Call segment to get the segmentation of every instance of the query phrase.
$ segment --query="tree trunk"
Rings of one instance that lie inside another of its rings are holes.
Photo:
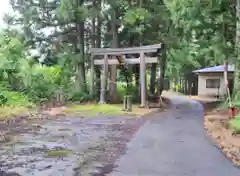
[[[231,97],[229,89],[229,85],[228,74],[228,61],[229,60],[225,59],[224,64],[224,77],[226,88],[227,95],[229,102],[230,105],[231,103]]]
[[[98,14],[97,19],[96,35],[96,48],[101,48],[101,34],[102,22],[100,17]],[[98,98],[100,94],[100,90],[101,82],[100,83],[101,76],[101,70],[99,66],[95,66],[96,80],[96,86],[97,96]],[[98,5],[98,10],[100,13],[101,7],[101,0],[98,0],[97,7]]]
[[[138,67],[138,72],[136,72],[136,78],[138,78],[137,87],[138,85],[138,89],[139,99],[141,96],[141,83],[139,79],[140,77],[140,64],[136,67]],[[143,39],[143,35],[141,32],[138,36],[139,41],[137,42],[139,42],[139,46],[142,46]],[[141,8],[142,8],[143,4],[143,0],[138,0],[137,3],[138,3],[138,7]]]
[[[184,94],[189,95],[189,87],[188,87],[190,80],[190,76],[188,75],[191,75],[187,73],[186,75],[185,73],[184,80],[185,78],[184,87]]]
[[[86,87],[85,84],[85,54],[84,47],[85,49],[84,40],[85,40],[84,37],[84,22],[80,22],[79,25],[79,42],[80,56],[78,66],[78,78],[80,86],[80,90],[78,91],[84,91]]]
[[[94,74],[94,60],[93,56],[89,56],[91,57],[90,60],[90,84],[91,82],[90,87],[90,94],[91,96],[95,95],[95,92],[94,87],[95,89],[94,82],[95,77]],[[96,30],[96,19],[94,16],[92,19],[92,30],[91,43],[91,47],[94,48],[96,47],[96,36],[95,38],[96,34],[95,36]],[[96,0],[93,0],[93,7],[96,7]]]
[[[135,80],[135,87],[137,87],[137,92],[133,93],[136,95],[140,95],[140,91],[139,87],[140,83],[139,85],[140,73],[140,64],[137,64],[132,66],[132,71],[131,69],[132,73],[130,74],[134,74]],[[135,41],[136,36],[133,34],[131,34],[131,37],[130,37],[128,46],[130,47],[134,47],[135,45],[135,43],[136,39]],[[140,100],[140,96],[137,96],[139,99],[135,99],[138,101],[140,101]],[[141,56],[136,56],[139,57]]]
[[[162,47],[162,52],[163,52],[160,57],[161,57],[160,60],[160,72],[159,81],[158,86],[159,84],[158,92],[159,90],[158,95],[161,96],[164,86],[164,78],[165,74],[166,60],[166,48],[165,44],[162,44],[163,48]]]
[[[150,86],[150,92],[151,94],[155,94],[156,79],[157,64],[155,62],[153,65],[152,63],[151,71]]]
[[[112,65],[111,67],[110,80],[111,78],[110,87],[110,102],[112,103],[116,103],[117,101],[116,86],[117,88],[116,83],[117,71],[117,67],[116,65]],[[117,9],[116,7],[113,11],[111,23],[112,37],[112,48],[116,48],[119,47],[118,29],[117,18]]]
[[[139,43],[141,47],[143,40],[143,34],[142,31],[139,35]],[[139,0],[138,2],[139,8],[142,8],[143,6],[143,0]]]
[[[78,19],[77,9],[75,12],[75,21],[77,32],[79,35],[77,38],[78,43],[79,41],[79,48],[77,42],[75,48],[77,56],[78,57],[80,58],[76,58],[77,62],[77,68],[76,66],[77,76],[77,86],[78,90],[76,91],[81,91],[79,92],[85,91],[86,86],[85,83],[85,47],[84,40],[85,42],[84,33],[84,20],[82,19]],[[82,5],[83,1],[77,1],[76,9]],[[78,55],[79,54],[81,55]]]
[[[237,57],[236,58],[235,66],[234,83],[234,89],[233,94],[234,92],[234,98],[236,99],[240,99],[240,0],[237,0],[236,7],[236,16],[237,20],[236,23],[236,41],[235,45]]]

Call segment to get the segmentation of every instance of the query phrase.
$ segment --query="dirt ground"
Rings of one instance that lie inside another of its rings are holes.
[[[121,155],[123,155],[126,149],[126,145],[140,127],[146,122],[148,118],[134,118],[118,114],[119,115],[111,115],[99,114],[94,117],[90,117],[79,114],[73,117],[63,113],[67,106],[58,107],[45,109],[38,113],[29,113],[28,115],[20,116],[6,120],[0,122],[0,175],[10,176],[51,175],[76,175],[93,176],[104,175],[113,170],[115,160]],[[141,109],[142,113],[149,113],[157,109]]]
[[[215,102],[211,103],[207,102],[207,103],[202,102],[202,103],[205,108],[205,114],[206,112],[205,119],[205,123],[204,121],[205,128],[208,133],[212,138],[216,145],[221,149],[223,153],[237,165],[240,166],[240,135],[238,134],[234,134],[232,130],[229,127],[230,113],[228,109],[221,109],[215,108],[218,103]]]

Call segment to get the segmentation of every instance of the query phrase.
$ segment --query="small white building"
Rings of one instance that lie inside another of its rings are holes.
[[[198,76],[198,95],[201,96],[211,96],[217,97],[215,96],[220,96],[220,97],[226,94],[226,87],[224,79],[224,65],[219,65],[221,66],[217,66],[205,68],[193,71],[194,74],[195,72]],[[228,65],[228,76],[230,92],[231,94],[233,87],[233,77],[235,68],[234,65]]]

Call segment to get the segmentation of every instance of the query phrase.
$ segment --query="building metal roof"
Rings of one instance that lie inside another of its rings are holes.
[[[193,73],[207,73],[220,72],[224,72],[224,65],[218,65],[220,66],[209,67],[201,69],[195,70],[194,69]],[[234,72],[235,70],[235,66],[233,65],[228,65],[228,72]]]

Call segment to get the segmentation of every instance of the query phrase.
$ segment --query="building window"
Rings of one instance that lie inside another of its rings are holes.
[[[206,79],[206,88],[220,88],[220,79]]]

